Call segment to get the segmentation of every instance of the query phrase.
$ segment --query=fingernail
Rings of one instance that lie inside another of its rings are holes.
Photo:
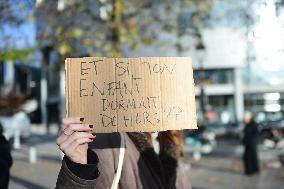
[[[81,122],[85,120],[84,119],[82,116],[80,119]]]
[[[93,128],[93,125],[89,125],[90,128]]]
[[[95,137],[97,135],[93,133],[91,134]]]

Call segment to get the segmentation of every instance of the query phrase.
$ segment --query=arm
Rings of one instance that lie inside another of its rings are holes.
[[[87,155],[87,164],[82,164],[74,162],[68,158],[66,155],[64,158],[65,164],[66,162],[67,167],[73,174],[82,179],[87,180],[93,180],[97,178],[98,178],[99,174],[98,166],[99,160],[97,154],[93,151],[89,149],[88,148]]]
[[[114,157],[118,157],[120,140],[120,136],[119,133],[105,134],[97,134],[95,137],[91,134],[92,128],[88,125],[80,123],[79,118],[69,118],[67,120],[63,120],[62,128],[59,136],[56,141],[59,147],[65,154],[65,158],[63,159],[61,169],[59,173],[56,185],[56,189],[78,189],[76,188],[85,189],[100,189],[111,188],[115,172]],[[70,125],[70,119],[77,121],[77,124],[71,123]],[[64,125],[68,124],[68,130]],[[87,173],[90,169],[92,173]]]
[[[56,188],[61,189],[84,188],[88,188],[92,187],[97,184],[95,179],[100,175],[97,167],[99,159],[97,155],[92,151],[88,149],[88,143],[93,141],[95,137],[91,133],[93,126],[91,125],[82,124],[84,118],[69,118],[62,121],[61,131],[56,141],[61,151],[63,151],[65,155],[62,162],[62,166],[57,179]]]
[[[56,185],[56,189],[76,189],[78,188],[83,189],[96,188],[94,187],[98,184],[97,183],[96,179],[90,180],[86,180],[77,176],[69,169],[65,159],[63,159],[62,164],[57,180]]]

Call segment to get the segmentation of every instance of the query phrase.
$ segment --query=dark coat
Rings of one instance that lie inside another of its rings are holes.
[[[257,124],[253,121],[252,121],[246,125],[244,131],[244,136],[243,141],[245,148],[244,157],[244,163],[245,173],[249,175],[250,174],[256,173],[259,172],[259,165],[258,161],[257,152],[258,134],[259,136],[258,128]]]
[[[56,185],[56,189],[73,189],[77,188],[86,189],[106,189],[111,188],[118,162],[119,153],[120,137],[118,133],[114,133],[110,134],[98,134],[94,142],[90,144],[89,148],[95,151],[99,158],[99,162],[98,167],[101,175],[95,180],[83,180],[74,175],[68,168],[65,161],[63,159],[62,165]],[[126,147],[121,176],[118,188],[121,189],[162,189],[166,188],[163,184],[164,180],[160,179],[159,171],[155,170],[154,158],[143,158],[138,150],[128,135],[125,134],[125,143]],[[188,178],[181,169],[181,165],[178,168],[174,179],[176,188],[181,189],[190,189],[191,187],[188,181]]]
[[[10,151],[10,146],[8,142],[4,136],[0,134],[0,188],[3,189],[8,189],[9,178],[10,176],[9,172],[10,168],[12,165],[12,157]]]

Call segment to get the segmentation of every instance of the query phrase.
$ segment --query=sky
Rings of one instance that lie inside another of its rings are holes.
[[[1,25],[0,36],[0,49],[7,49],[5,48],[14,49],[22,49],[35,46],[36,42],[36,34],[35,25],[32,19],[25,21],[24,23],[20,25],[8,24],[9,23]],[[20,1],[14,0],[16,1],[9,1],[11,6],[11,10],[13,11],[15,15],[21,18],[22,17],[32,14],[33,8],[33,1]]]
[[[262,0],[267,3],[261,3],[261,6],[256,8],[256,12],[259,16],[259,21],[249,34],[249,39],[253,42],[255,47],[254,50],[256,57],[253,63],[253,69],[257,70],[259,76],[263,77],[264,73],[273,72],[268,82],[271,84],[278,83],[273,76],[277,78],[284,78],[284,68],[283,64],[284,56],[284,29],[283,25],[284,21],[284,8],[278,10],[278,14],[277,16],[275,5],[273,0]],[[36,29],[35,24],[32,20],[26,22],[20,26],[13,26],[7,24],[3,26],[3,33],[0,29],[0,50],[4,48],[23,49],[29,47],[36,47]],[[219,3],[222,1],[216,1],[218,2],[212,12],[215,27],[221,27],[220,23],[226,24],[228,19],[224,19],[220,14],[232,9],[236,6],[229,6],[225,3],[228,7],[224,10],[224,3]],[[14,10],[16,14],[21,15],[32,13],[33,9],[33,6],[25,6],[26,8],[20,11],[18,10],[18,4],[14,2]],[[239,18],[239,10],[236,9],[234,14],[238,14],[233,18]],[[8,43],[4,43],[8,37],[10,38]],[[217,19],[218,17],[223,18],[223,22]],[[229,27],[235,27],[231,23]],[[240,24],[237,19],[237,24]],[[238,5],[242,7],[242,4]]]
[[[34,47],[36,43],[36,35],[35,24],[33,23],[25,23],[20,26],[16,26],[4,25],[3,28],[3,33],[1,32],[0,36],[0,40],[2,43],[0,42],[0,48],[5,48],[20,49],[24,49],[28,47]],[[9,37],[10,39],[8,43],[3,43],[3,41],[6,41]]]

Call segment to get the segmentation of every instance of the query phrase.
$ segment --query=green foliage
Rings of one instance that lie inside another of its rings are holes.
[[[166,32],[179,37],[185,34],[185,29],[180,30],[179,21],[181,14],[190,20],[191,15],[187,14],[189,6],[196,6],[198,11],[208,13],[212,4],[212,0],[191,0],[175,1],[167,0],[159,2],[150,0],[141,1],[139,0],[113,0],[95,1],[91,0],[81,1],[72,0],[68,1],[60,0],[66,4],[61,10],[57,9],[56,4],[52,1],[43,1],[41,5],[35,10],[35,15],[38,23],[44,23],[38,32],[38,38],[39,44],[44,44],[48,43],[56,48],[63,59],[68,56],[74,56],[82,54],[87,54],[97,56],[124,56],[124,49],[137,50],[140,44],[148,45],[157,40],[157,36],[162,32]],[[189,27],[193,27],[191,24]]]
[[[90,0],[63,0],[49,1],[45,0],[32,5],[28,3],[25,4],[19,3],[19,10],[30,9],[26,6],[31,6],[33,10],[32,14],[27,14],[26,17],[16,19],[15,15],[9,19],[15,21],[22,20],[34,21],[37,29],[37,38],[38,48],[42,48],[45,46],[50,46],[59,53],[61,60],[69,56],[79,56],[83,54],[98,56],[123,56],[127,50],[137,50],[141,44],[148,45],[158,40],[158,36],[163,32],[180,37],[184,35],[192,35],[192,33],[188,33],[188,28],[199,28],[202,24],[202,18],[209,14],[213,3],[213,0],[184,0],[178,1],[166,0],[162,1],[150,0]],[[10,4],[6,3],[4,9],[11,9]],[[189,10],[193,7],[199,13],[197,14]],[[179,44],[175,47],[182,51],[182,45]],[[5,55],[5,57],[18,57],[18,55]],[[1,21],[9,20],[8,17]],[[63,5],[59,9],[59,4]],[[5,11],[10,13],[12,11]]]
[[[13,60],[11,61],[18,60],[23,61],[27,59],[27,57],[35,50],[33,49],[26,49],[22,50],[5,50],[0,52],[0,61]]]

